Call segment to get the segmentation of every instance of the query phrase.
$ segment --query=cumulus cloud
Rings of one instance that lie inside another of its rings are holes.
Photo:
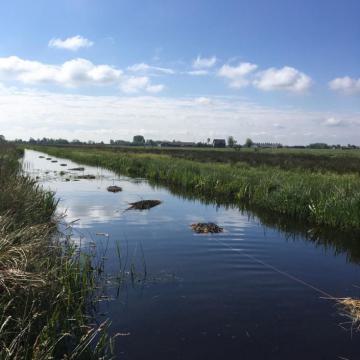
[[[141,76],[143,77],[129,77],[121,83],[120,87],[122,91],[129,94],[133,94],[138,93],[141,91],[145,91],[151,93],[156,93],[160,92],[164,89],[164,85],[160,84],[155,85],[151,84],[149,77],[145,76]]]
[[[192,65],[194,69],[205,69],[213,67],[216,64],[217,60],[216,56],[209,57],[209,58],[199,56],[194,60]]]
[[[157,73],[170,74],[170,75],[175,74],[175,71],[173,69],[161,67],[154,66],[144,63],[139,63],[128,67],[127,70],[131,71],[132,72],[140,72],[144,73],[153,72]]]
[[[336,78],[329,82],[329,86],[331,90],[342,92],[347,94],[351,94],[360,93],[360,77],[359,79],[355,79],[348,76],[337,78]]]
[[[154,94],[160,92],[164,89],[164,85],[160,84],[152,84],[149,76],[127,76],[119,69],[109,65],[95,65],[90,61],[85,59],[79,58],[67,61],[59,65],[52,65],[30,60],[25,60],[15,56],[12,56],[4,58],[0,58],[0,80],[18,81],[27,85],[45,84],[49,84],[67,87],[92,86],[97,85],[118,86],[123,92],[131,94],[143,91]]]
[[[206,70],[191,70],[193,71],[188,71],[187,73],[188,75],[197,76],[203,76],[208,75],[209,72]]]
[[[54,38],[49,41],[48,46],[50,47],[75,51],[79,50],[81,48],[87,48],[93,46],[93,42],[79,35],[75,35],[77,36],[70,37],[63,40],[59,38]]]
[[[343,120],[338,118],[331,117],[327,119],[324,122],[325,125],[328,126],[333,127],[340,126],[344,125],[344,121]]]
[[[195,99],[195,103],[202,105],[208,105],[212,103],[211,99],[207,97],[199,97]]]
[[[234,88],[242,88],[247,86],[250,84],[250,80],[248,79],[248,75],[252,73],[257,69],[257,65],[248,62],[244,62],[237,65],[238,66],[233,66],[226,64],[221,67],[218,72],[218,76],[223,77],[230,80],[229,85]]]
[[[0,88],[1,96],[1,108],[0,127],[7,138],[52,137],[77,138],[84,140],[109,141],[109,139],[131,139],[135,133],[142,133],[146,138],[159,139],[174,139],[198,141],[206,141],[206,138],[226,138],[230,133],[242,144],[248,136],[257,142],[280,142],[286,144],[298,144],[316,142],[352,143],[359,144],[360,117],[355,113],[335,113],[313,112],[295,109],[260,106],[234,97],[208,97],[212,106],[203,105],[206,100],[197,101],[194,97],[181,98],[150,96],[97,96],[70,94],[59,94],[40,91]],[[343,120],[348,126],[334,127],[324,125],[324,119],[333,118]],[[272,125],[276,122],[285,126],[287,130],[280,130]]]
[[[278,90],[283,90],[293,92],[303,92],[310,88],[312,82],[311,78],[307,75],[292,67],[286,66],[280,69],[274,68],[270,68],[264,71],[258,73],[254,82],[254,86],[260,89],[265,91]]]
[[[60,65],[52,65],[30,60],[25,60],[15,56],[12,56],[4,58],[0,58],[0,79],[7,80],[15,80],[27,84],[36,84],[43,83],[54,84],[69,87],[76,87],[82,85],[107,85],[115,83],[119,81],[122,75],[122,71],[114,67],[107,65],[95,65],[88,60],[80,58],[67,61]]]

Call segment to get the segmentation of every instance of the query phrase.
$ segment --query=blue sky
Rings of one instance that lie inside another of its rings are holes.
[[[51,1],[1,1],[0,10],[0,132],[9,138],[55,136],[109,141],[110,137],[129,139],[138,132],[148,138],[193,140],[201,141],[207,138],[232,135],[241,142],[250,135],[255,141],[274,141],[291,144],[325,141],[331,143],[360,143],[360,43],[360,1],[351,0],[303,1],[276,0],[118,1],[73,0]]]

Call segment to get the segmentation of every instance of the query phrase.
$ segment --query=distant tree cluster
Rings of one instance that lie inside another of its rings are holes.
[[[115,140],[111,139],[108,143],[112,146],[142,146],[153,147],[157,146],[164,147],[223,147],[227,146],[236,150],[240,150],[242,147],[253,148],[258,151],[261,148],[279,148],[283,147],[287,148],[318,149],[341,149],[345,150],[354,149],[359,149],[360,147],[355,145],[349,144],[345,146],[340,144],[332,145],[320,142],[307,145],[301,145],[287,146],[277,143],[264,142],[260,143],[255,143],[252,139],[247,138],[244,145],[240,145],[234,136],[228,136],[227,141],[224,139],[215,139],[211,142],[211,138],[207,138],[205,142],[193,142],[173,140],[159,140],[147,139],[142,135],[134,135],[132,141],[120,140]],[[0,135],[0,144],[3,144],[7,142],[18,144],[25,144],[27,143],[37,145],[70,145],[90,145],[103,146],[107,145],[103,141],[97,142],[91,140],[87,141],[82,141],[78,139],[69,140],[62,138],[47,138],[45,137],[36,139],[31,137],[28,141],[20,139],[16,139],[11,141],[7,140],[4,135]],[[214,142],[223,144],[221,146],[216,146]]]

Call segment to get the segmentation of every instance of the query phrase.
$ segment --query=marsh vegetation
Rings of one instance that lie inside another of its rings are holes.
[[[262,163],[253,166],[246,162],[218,162],[200,161],[202,156],[208,156],[206,151],[199,151],[195,154],[205,154],[194,160],[185,159],[180,157],[189,157],[187,150],[179,151],[177,156],[166,154],[159,154],[124,151],[108,151],[87,148],[86,151],[81,149],[47,147],[42,150],[54,156],[66,157],[81,163],[105,167],[119,173],[131,176],[145,177],[155,182],[171,186],[175,186],[186,192],[191,192],[200,197],[210,199],[220,203],[229,203],[270,212],[306,223],[318,226],[324,226],[340,230],[356,232],[360,230],[360,178],[358,173],[352,171],[343,173],[344,163],[352,164],[354,158],[349,158],[346,162],[342,159],[333,161],[330,155],[322,166],[322,155],[310,155],[312,164],[308,169],[306,163],[301,166],[295,165],[302,160],[302,155],[285,154],[288,164],[286,170],[282,167],[277,155],[271,161],[276,163],[272,165]],[[330,171],[331,166],[338,170]],[[314,164],[318,164],[318,168],[314,169]],[[222,155],[226,152],[217,152]]]
[[[58,219],[55,215],[57,203],[53,193],[44,190],[32,179],[22,174],[18,159],[22,152],[10,146],[0,146],[0,359],[49,359],[58,358],[81,359],[97,359],[108,356],[111,352],[112,340],[106,336],[107,322],[97,324],[92,320],[94,295],[98,281],[93,266],[93,255],[83,251],[71,241],[70,224],[66,234],[60,234],[58,230]]]
[[[187,178],[196,173],[198,164],[210,167],[213,163],[202,164],[166,156],[138,154],[128,162],[130,177],[119,175],[105,169],[112,160],[117,167],[118,153],[113,159],[101,156],[108,164],[101,168],[96,158],[101,152],[90,152],[92,167],[80,159],[85,152],[79,151],[77,162],[57,158],[58,164],[39,157],[39,152],[25,151],[25,164],[29,164],[28,173],[47,188],[53,189],[61,200],[58,206],[60,212],[69,209],[67,221],[81,220],[74,224],[75,228],[87,234],[81,243],[107,249],[104,257],[108,269],[123,271],[125,264],[129,264],[128,276],[132,285],[128,287],[121,285],[121,291],[111,287],[103,294],[102,299],[113,299],[100,302],[94,317],[100,325],[105,316],[111,319],[110,336],[119,333],[128,335],[118,340],[116,356],[141,357],[151,348],[158,358],[172,358],[181,350],[177,341],[186,337],[199,340],[185,348],[189,357],[198,351],[203,355],[209,348],[208,359],[225,346],[235,353],[241,350],[251,357],[263,358],[258,346],[254,347],[248,337],[241,336],[246,330],[260,341],[264,340],[262,349],[269,349],[268,342],[277,343],[278,338],[271,336],[280,332],[289,345],[276,351],[277,355],[300,346],[296,339],[300,336],[314,346],[310,353],[354,355],[358,353],[358,347],[349,334],[339,331],[339,324],[348,329],[357,329],[358,325],[356,312],[357,290],[353,286],[358,281],[359,246],[357,237],[340,237],[334,228],[310,225],[302,226],[307,222],[264,209],[247,211],[248,203],[228,201],[229,197],[214,197],[211,193],[195,191],[193,187],[152,177],[149,182],[136,176],[138,167],[132,167],[132,161],[155,162],[149,169],[157,170],[158,160],[163,158],[175,168],[183,161],[185,166],[194,165],[193,173],[183,174]],[[162,205],[141,211],[125,211],[130,204],[141,203],[147,199],[158,199]],[[73,179],[60,175],[61,163],[67,163],[68,168],[84,167],[82,174],[74,170]],[[165,270],[168,281],[160,286],[142,279],[162,278]],[[315,343],[336,335],[336,341],[321,349]],[[105,190],[116,184],[123,189],[114,195]],[[128,260],[118,263],[118,253],[129,253]],[[302,345],[297,350],[305,359],[307,351]],[[148,324],[155,324],[159,332],[149,332]],[[85,178],[80,180],[75,177],[89,174],[94,175],[95,179]],[[278,317],[291,321],[290,329],[281,322]],[[97,296],[90,292],[88,297],[89,305]],[[227,164],[219,163],[213,170],[223,169]],[[139,258],[135,268],[134,259],[136,252]],[[143,276],[137,275],[137,269],[143,269]],[[337,309],[345,316],[338,316]],[[209,312],[216,315],[209,319]],[[176,327],[172,326],[175,317]]]

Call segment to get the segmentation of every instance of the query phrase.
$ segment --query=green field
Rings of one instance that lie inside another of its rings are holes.
[[[336,150],[317,151],[311,149],[308,154],[304,149],[296,153],[283,150],[258,152],[244,151],[198,151],[183,149],[152,149],[129,148],[103,149],[87,147],[83,148],[38,147],[37,149],[55,156],[69,158],[81,163],[105,167],[125,175],[145,177],[154,182],[176,188],[178,192],[190,193],[199,198],[225,204],[233,204],[243,208],[270,212],[274,215],[284,216],[306,224],[329,227],[338,230],[356,232],[360,231],[360,157],[357,151],[343,153]],[[246,160],[240,156],[245,156]]]
[[[252,166],[261,166],[266,165],[283,169],[301,169],[324,172],[328,171],[345,174],[350,172],[360,174],[360,150],[356,149],[347,150],[335,149],[309,149],[287,148],[210,148],[212,147],[204,148],[199,147],[183,148],[170,147],[166,148],[154,147],[128,146],[119,147],[105,146],[80,146],[71,146],[70,148],[84,149],[84,148],[123,153],[138,154],[148,154],[167,155],[176,158],[191,160],[202,162],[231,163],[231,164],[243,162]],[[58,146],[61,148],[69,148],[69,146]]]

